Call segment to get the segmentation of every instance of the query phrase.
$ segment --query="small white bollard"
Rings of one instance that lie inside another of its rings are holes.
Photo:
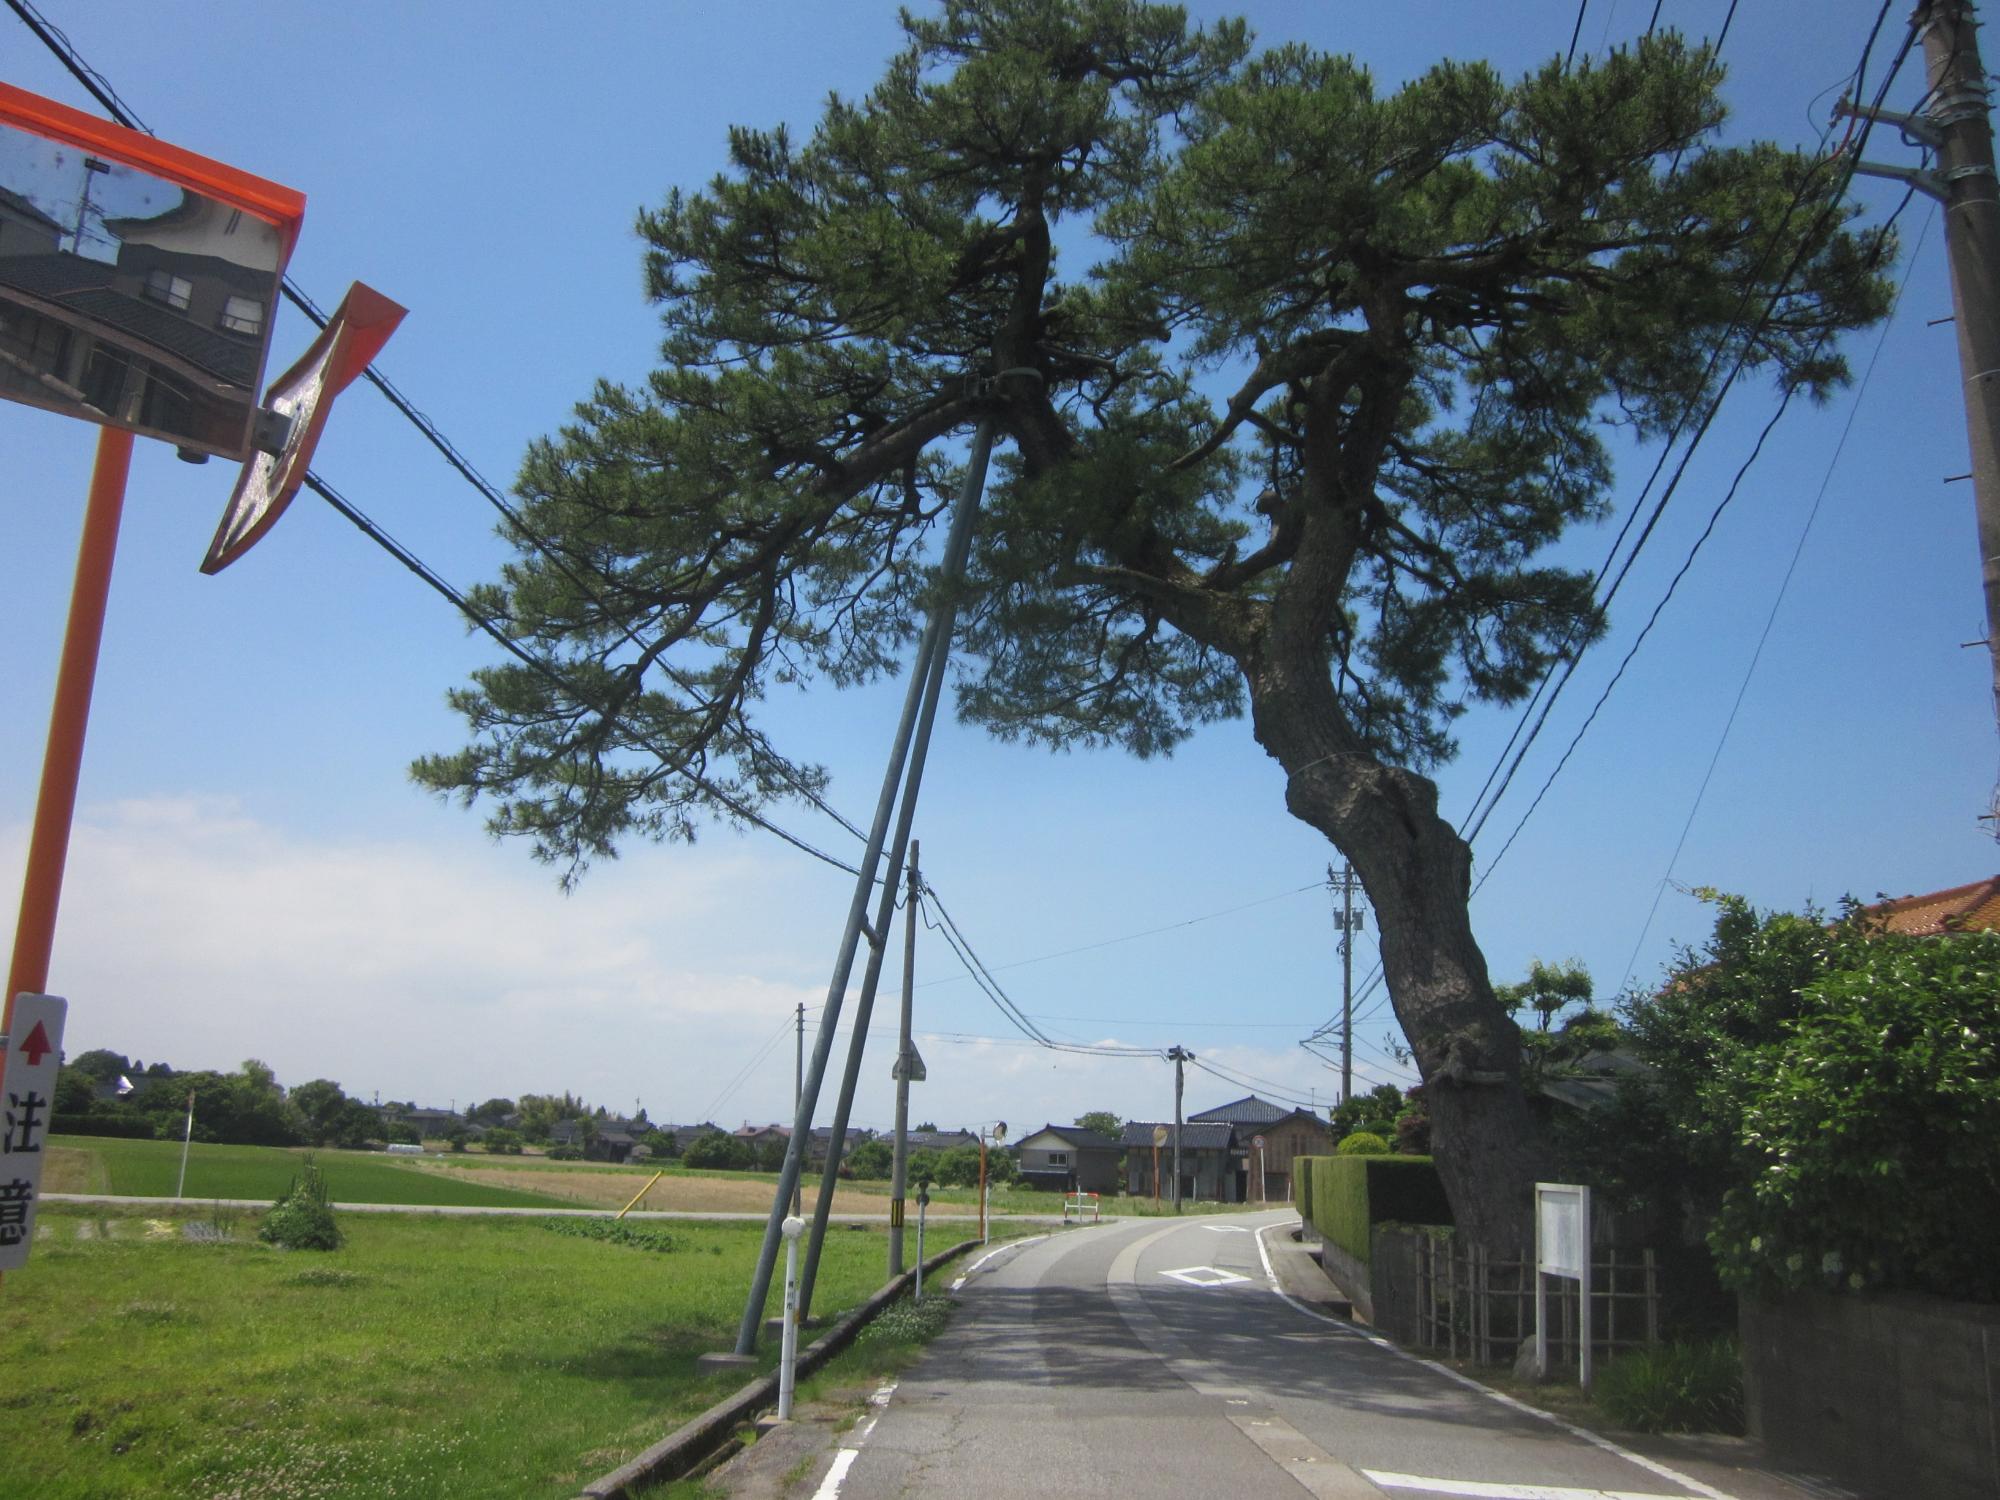
[[[790,1420],[795,1386],[798,1330],[798,1243],[805,1226],[801,1217],[794,1215],[783,1220],[781,1228],[787,1247],[786,1269],[783,1300],[783,1317],[779,1393],[777,1416],[780,1421]]]

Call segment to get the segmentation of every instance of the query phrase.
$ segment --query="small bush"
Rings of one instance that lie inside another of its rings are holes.
[[[266,1213],[258,1231],[259,1239],[286,1249],[330,1251],[339,1248],[343,1239],[332,1212],[323,1177],[309,1154],[303,1162],[300,1175]]]
[[[1723,1338],[1703,1343],[1676,1343],[1622,1355],[1596,1374],[1592,1398],[1614,1421],[1632,1430],[1650,1433],[1712,1432],[1739,1435],[1745,1431],[1741,1360],[1733,1341]]]
[[[584,1152],[576,1146],[567,1144],[558,1144],[550,1147],[546,1153],[549,1159],[560,1161],[577,1161],[584,1159]]]
[[[677,1241],[664,1229],[603,1218],[558,1218],[543,1221],[543,1227],[551,1232],[615,1244],[631,1248],[663,1253],[671,1252],[679,1248]]]
[[[1337,1145],[1336,1152],[1344,1156],[1367,1155],[1390,1155],[1389,1145],[1382,1135],[1366,1131],[1356,1131],[1344,1137]]]
[[[351,1287],[361,1284],[364,1278],[351,1271],[322,1267],[309,1267],[290,1277],[288,1284],[297,1286],[320,1287]]]
[[[949,1321],[954,1305],[949,1299],[933,1292],[921,1304],[910,1300],[907,1296],[888,1307],[856,1335],[856,1343],[884,1342],[925,1343],[941,1332]]]

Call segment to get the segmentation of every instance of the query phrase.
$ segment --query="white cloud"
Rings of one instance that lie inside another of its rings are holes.
[[[324,839],[281,830],[225,799],[172,797],[85,807],[75,826],[50,987],[71,998],[70,1051],[102,1046],[181,1067],[226,1067],[257,1055],[290,1084],[326,1075],[355,1092],[438,1103],[566,1088],[619,1110],[640,1099],[655,1118],[790,1119],[795,1005],[809,1006],[809,1048],[840,923],[844,881],[755,843],[716,837],[692,848],[643,849],[597,871],[570,897],[516,849],[462,839]],[[1010,1030],[963,986],[922,996],[916,1022],[931,1079],[913,1091],[912,1118],[959,1126],[1005,1118],[1018,1133],[1095,1108],[1142,1120],[1172,1118],[1172,1068],[1158,1059],[1084,1056],[967,1034]],[[1299,1049],[1235,1045],[1197,1029],[1181,1039],[1230,1072],[1272,1081],[1265,1095],[1331,1101],[1336,1077]],[[879,1127],[891,1119],[899,946],[877,1004],[852,1119]],[[1190,1068],[1185,1103],[1191,1114],[1250,1091]],[[848,1047],[844,1030],[833,1051],[818,1118],[829,1118]],[[0,829],[0,871],[20,870],[26,830]],[[1157,1046],[1159,1037],[1120,1029],[1088,1034],[1100,1044]]]
[[[765,873],[743,848],[648,853],[595,877],[570,898],[511,850],[456,851],[409,842],[312,842],[259,823],[225,800],[159,799],[84,809],[74,829],[50,986],[72,999],[71,1051],[102,1045],[180,1066],[231,1066],[245,1056],[262,1056],[289,1083],[324,1074],[360,1091],[431,1101],[487,1093],[570,1088],[617,1107],[643,1097],[660,1116],[693,1094],[713,1098],[711,1052],[727,1056],[756,1041],[811,993],[735,962],[731,910]],[[19,870],[26,838],[17,828],[0,844],[5,864]]]

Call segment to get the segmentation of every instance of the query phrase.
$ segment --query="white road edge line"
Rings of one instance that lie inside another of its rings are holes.
[[[1479,1500],[1677,1500],[1673,1497],[1651,1493],[1527,1484],[1493,1483],[1429,1478],[1382,1471],[1362,1470],[1363,1475],[1375,1485],[1385,1488],[1415,1489],[1435,1494],[1469,1497]]]
[[[828,1472],[813,1495],[813,1500],[837,1500],[847,1474],[858,1457],[861,1449],[896,1389],[897,1382],[890,1379],[869,1396],[868,1403],[876,1411],[855,1430],[852,1439],[837,1449]]]
[[[1042,1234],[1008,1242],[992,1249],[968,1266],[965,1270],[951,1285],[950,1290],[955,1292],[963,1288],[969,1279],[992,1259],[1004,1253],[1052,1237],[1048,1234]]]
[[[1260,1258],[1272,1291],[1295,1309],[1375,1345],[1397,1357],[1429,1369],[1516,1412],[1534,1417],[1708,1500],[1737,1500],[1734,1496],[1626,1448],[1601,1435],[1511,1397],[1437,1361],[1413,1354],[1382,1336],[1365,1332],[1360,1328],[1326,1314],[1287,1294],[1279,1283],[1264,1239],[1267,1232],[1285,1227],[1282,1223],[1270,1225],[1256,1235]]]

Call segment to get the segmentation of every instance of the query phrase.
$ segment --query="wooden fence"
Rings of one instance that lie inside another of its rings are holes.
[[[1417,1249],[1418,1340],[1423,1345],[1486,1364],[1511,1362],[1520,1343],[1534,1335],[1534,1279],[1532,1258],[1495,1260],[1480,1246],[1459,1247],[1452,1236],[1424,1235]],[[1653,1250],[1622,1251],[1601,1245],[1592,1251],[1592,1346],[1607,1357],[1616,1351],[1658,1344],[1659,1278]],[[1578,1282],[1551,1277],[1545,1294],[1551,1322],[1548,1341],[1552,1366],[1577,1363]]]

